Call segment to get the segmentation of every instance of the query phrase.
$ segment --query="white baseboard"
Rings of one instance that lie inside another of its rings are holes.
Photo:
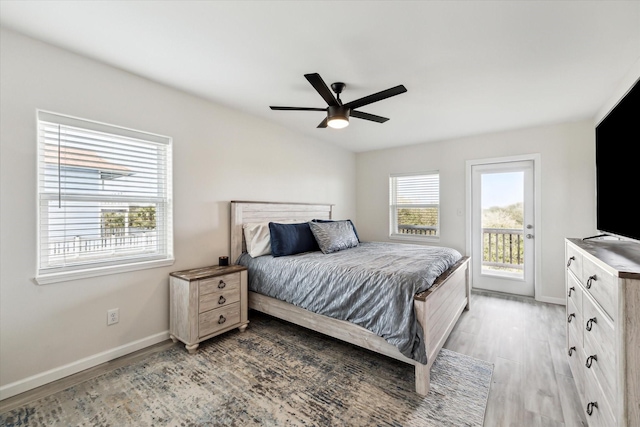
[[[165,331],[118,347],[87,357],[63,366],[38,374],[23,379],[0,387],[0,400],[2,400],[71,375],[134,352],[169,339],[169,332]]]
[[[542,302],[555,304],[560,305],[566,305],[566,303],[565,298],[561,298],[551,297],[550,297],[543,296],[534,298],[538,301]]]

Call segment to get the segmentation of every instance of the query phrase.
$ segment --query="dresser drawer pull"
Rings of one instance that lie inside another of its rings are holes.
[[[597,281],[597,276],[595,275],[593,275],[589,277],[586,283],[586,288],[589,289],[590,289],[594,281]]]
[[[222,280],[221,279],[218,285],[218,288],[221,289],[225,288],[226,287],[226,283]]]
[[[591,368],[592,364],[593,361],[597,361],[597,355],[590,355],[586,360],[586,364],[584,365],[588,368]]]
[[[567,263],[567,267],[570,267],[572,261],[575,260],[575,256],[571,256],[568,261]]]
[[[571,296],[572,291],[575,291],[575,287],[571,287],[569,288],[568,297],[572,297]]]
[[[571,346],[573,347],[570,347],[568,351],[568,355],[571,357],[573,352],[576,351],[576,347],[575,346]]]
[[[226,300],[224,296],[220,296],[219,301],[218,299],[218,304],[223,304],[227,301]]]
[[[586,324],[586,329],[587,331],[591,331],[593,326],[593,323],[596,323],[597,325],[597,320],[594,316],[594,318],[589,319]]]
[[[222,315],[220,315],[218,322],[218,324],[222,324],[226,322],[227,319]]]
[[[571,323],[572,319],[573,317],[574,319],[575,315],[576,314],[572,313],[568,316],[568,323]]]
[[[593,408],[598,408],[598,406],[597,402],[589,402],[587,406],[587,410],[586,411],[589,416],[591,416],[593,413]]]

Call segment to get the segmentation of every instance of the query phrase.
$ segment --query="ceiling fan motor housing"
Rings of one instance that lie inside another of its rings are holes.
[[[328,120],[341,118],[347,120],[348,120],[350,113],[351,109],[341,106],[328,106]]]

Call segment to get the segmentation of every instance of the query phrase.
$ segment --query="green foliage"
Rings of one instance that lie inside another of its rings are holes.
[[[134,228],[140,228],[147,229],[151,230],[156,228],[156,211],[155,206],[131,206],[129,212],[129,227]]]
[[[438,208],[402,208],[398,210],[398,224],[403,225],[412,225],[437,226],[438,222]]]
[[[483,210],[482,217],[482,224],[483,228],[523,228],[523,204],[520,202],[504,207],[493,207]]]
[[[124,228],[125,224],[125,216],[124,212],[107,211],[102,213],[102,228],[107,229],[120,229]]]
[[[124,235],[125,219],[125,212],[121,211],[103,211],[101,215],[101,230],[102,236],[120,236]]]

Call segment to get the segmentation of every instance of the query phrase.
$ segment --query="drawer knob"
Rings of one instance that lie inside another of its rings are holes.
[[[573,290],[575,293],[575,287],[571,287],[569,288],[568,297],[571,297],[571,294]]]
[[[226,322],[227,319],[222,315],[220,315],[218,322],[218,324],[222,324]]]
[[[573,260],[575,260],[575,256],[571,256],[568,260],[567,265],[567,267],[571,267],[570,266]]]
[[[568,323],[571,323],[572,319],[573,318],[575,317],[575,313],[571,313],[568,317]]]
[[[573,352],[576,351],[576,347],[575,346],[571,346],[573,347],[570,347],[568,351],[568,355],[571,357]]]
[[[222,280],[221,279],[218,285],[218,288],[221,289],[225,288],[226,287],[226,283]]]
[[[589,277],[586,283],[586,288],[589,289],[590,289],[594,281],[597,281],[597,276],[595,275],[593,275]]]
[[[226,298],[224,296],[220,296],[218,302],[218,304],[224,304],[226,302]]]
[[[592,364],[593,361],[597,361],[597,355],[590,355],[586,360],[586,364],[584,365],[588,368],[591,368]]]
[[[598,324],[597,323],[597,319],[595,317],[590,319],[589,319],[586,324],[586,329],[587,331],[591,331],[594,323]]]
[[[598,406],[597,402],[589,402],[587,406],[587,410],[586,411],[589,416],[591,416],[593,412],[593,408],[598,408]]]

